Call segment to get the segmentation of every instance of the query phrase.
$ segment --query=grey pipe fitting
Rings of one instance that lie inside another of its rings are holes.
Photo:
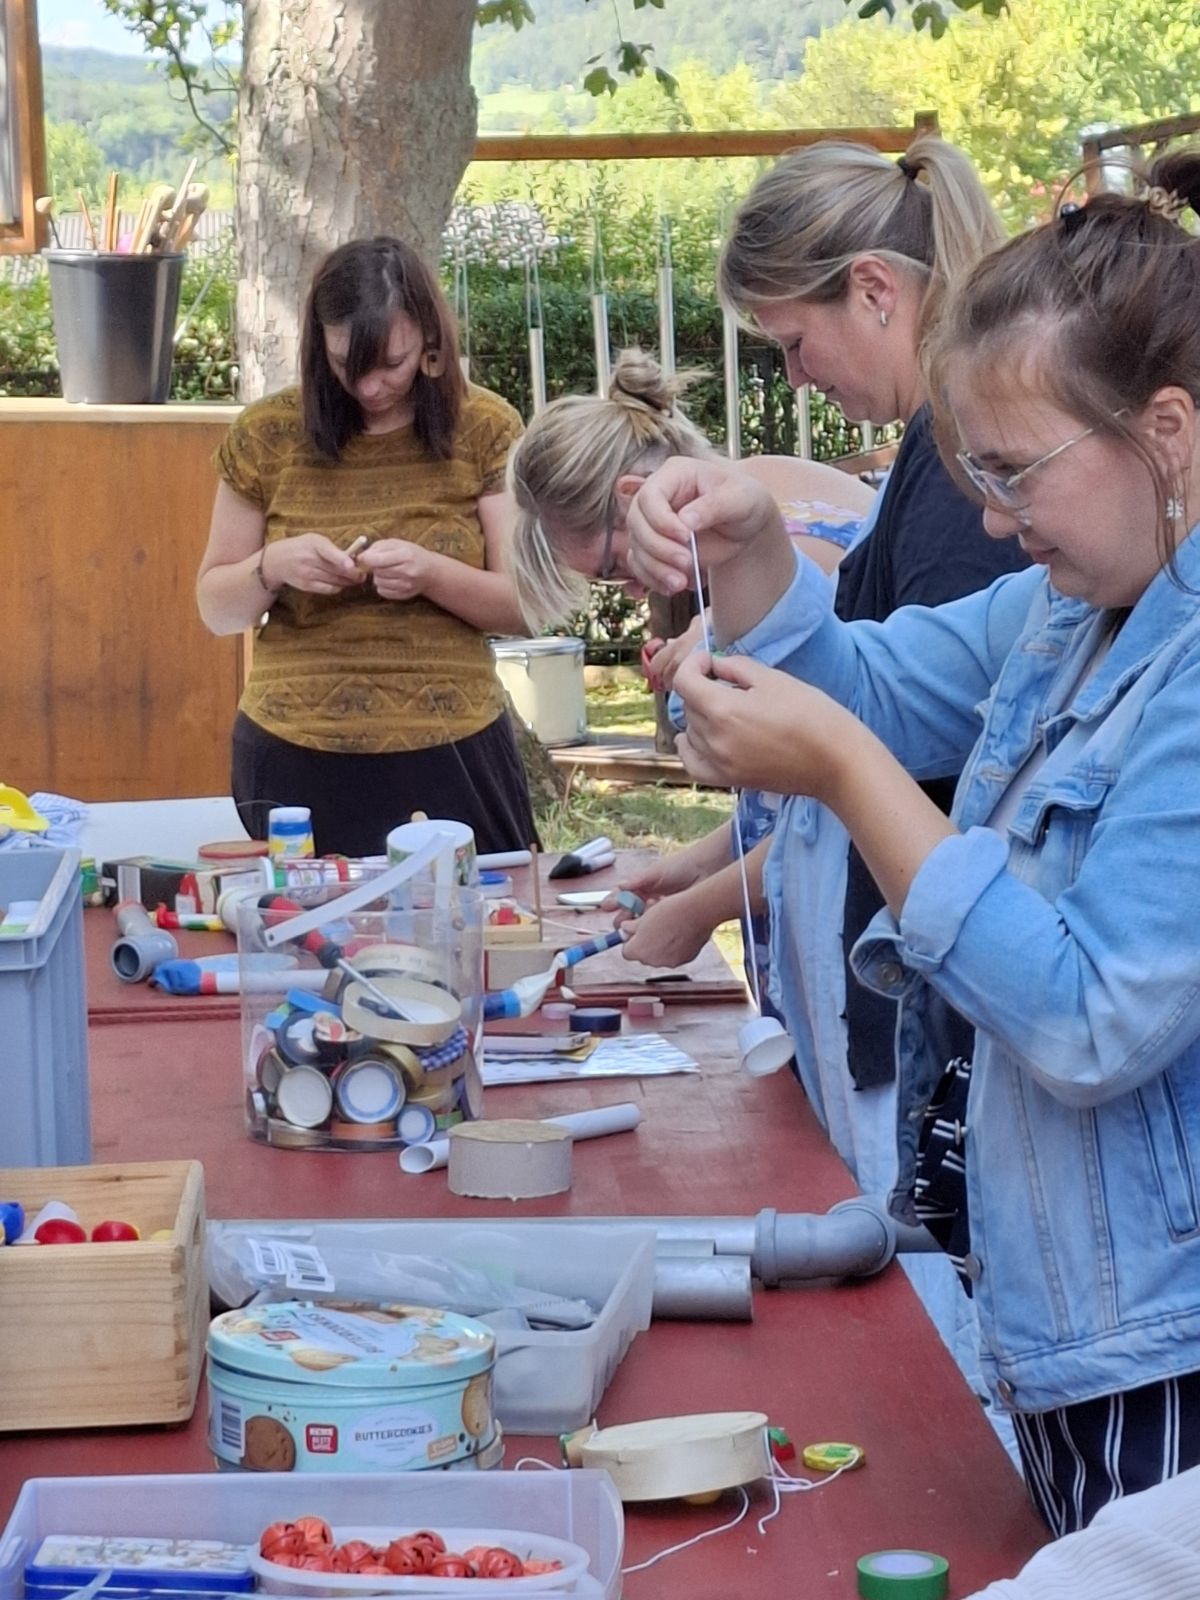
[[[133,983],[147,979],[159,964],[178,958],[178,944],[170,933],[156,927],[143,907],[135,902],[125,902],[117,907],[116,918],[120,936],[114,944],[111,953],[111,965],[116,976],[124,982]]]
[[[653,1316],[659,1319],[753,1321],[753,1295],[751,1261],[744,1256],[659,1254],[655,1260]]]

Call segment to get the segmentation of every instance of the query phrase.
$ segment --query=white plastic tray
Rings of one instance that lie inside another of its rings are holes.
[[[455,1579],[422,1575],[384,1577],[349,1574],[328,1574],[286,1568],[270,1561],[254,1551],[249,1562],[259,1581],[259,1593],[305,1597],[305,1600],[345,1600],[372,1595],[393,1595],[419,1600],[440,1596],[448,1600],[471,1600],[479,1596],[478,1579]],[[460,1553],[478,1546],[501,1547],[525,1559],[559,1560],[562,1571],[503,1580],[503,1588],[488,1593],[512,1597],[578,1595],[577,1581],[585,1575],[589,1564],[586,1550],[570,1541],[508,1529],[454,1528],[443,1525],[437,1531],[444,1536],[449,1548]],[[386,1546],[393,1539],[416,1530],[392,1523],[386,1527],[335,1525],[332,1530],[337,1544],[359,1538],[374,1546]]]
[[[357,1241],[369,1235],[373,1248],[397,1254],[434,1255],[479,1267],[550,1294],[584,1298],[602,1307],[596,1321],[584,1330],[496,1331],[495,1412],[506,1433],[553,1437],[589,1422],[635,1335],[651,1326],[656,1236],[653,1229],[557,1226],[551,1222],[355,1221],[350,1222],[266,1221],[209,1222],[210,1231],[231,1229],[312,1243],[320,1250],[352,1232]],[[400,1178],[401,1184],[427,1181],[420,1178]]]
[[[624,1528],[622,1508],[608,1473],[574,1469],[569,1472],[412,1473],[402,1474],[221,1474],[31,1479],[24,1484],[0,1543],[0,1600],[23,1600],[23,1568],[45,1537],[54,1534],[98,1534],[217,1539],[254,1545],[267,1524],[311,1512],[334,1525],[368,1524],[440,1527],[517,1528],[579,1545],[588,1553],[589,1571],[571,1590],[576,1600],[619,1600]]]

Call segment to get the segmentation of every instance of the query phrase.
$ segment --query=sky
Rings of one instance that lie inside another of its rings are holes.
[[[38,0],[39,31],[42,44],[77,47],[88,47],[119,53],[136,55],[141,53],[138,42],[117,19],[109,15],[98,0]]]

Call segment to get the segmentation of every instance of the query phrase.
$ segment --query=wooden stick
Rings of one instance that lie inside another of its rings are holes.
[[[99,242],[86,197],[81,189],[77,189],[76,193],[81,212],[92,249],[99,252]]]
[[[539,850],[536,843],[531,843],[529,847],[532,860],[531,865],[534,906],[537,922],[539,943],[543,938],[543,909],[540,871]]]
[[[185,249],[193,236],[197,219],[196,214],[188,214],[185,218],[173,242],[173,250],[180,251]]]
[[[103,228],[104,250],[110,252],[116,249],[117,212],[117,202],[119,183],[119,174],[114,170],[109,173]]]
[[[188,191],[198,164],[198,158],[193,157],[189,162],[182,181],[176,190],[174,203],[163,222],[159,248],[165,253],[174,249],[174,235],[181,223],[186,210]]]

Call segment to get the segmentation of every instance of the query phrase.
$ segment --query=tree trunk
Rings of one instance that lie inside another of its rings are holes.
[[[244,51],[240,98],[237,222],[240,263],[238,314],[243,397],[249,401],[297,379],[300,311],[314,266],[327,251],[353,238],[388,233],[403,237],[435,264],[454,195],[475,143],[477,104],[468,76],[477,0],[345,0],[317,5],[313,0],[244,0]]]

